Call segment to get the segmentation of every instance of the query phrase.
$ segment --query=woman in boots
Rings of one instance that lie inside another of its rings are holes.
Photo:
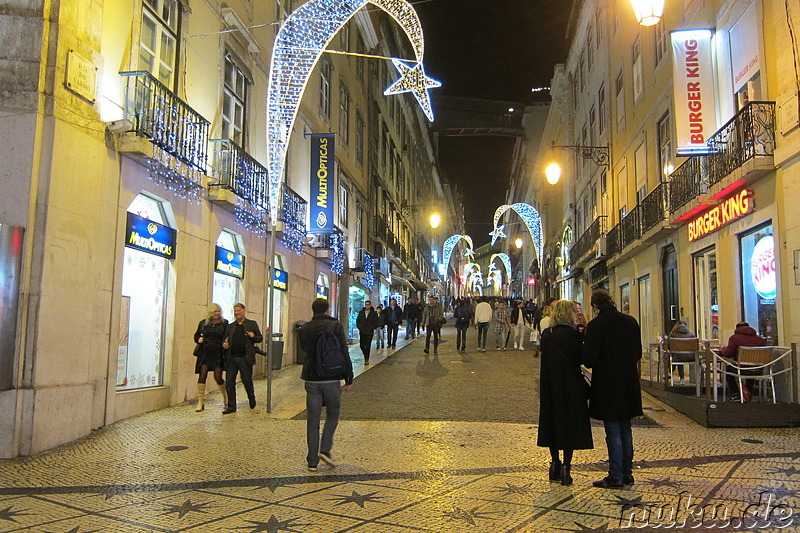
[[[204,411],[204,401],[207,377],[209,369],[213,370],[215,380],[223,396],[223,405],[227,405],[227,394],[225,384],[222,375],[224,364],[224,351],[222,347],[228,322],[221,317],[222,311],[218,304],[213,303],[208,307],[206,318],[200,321],[193,338],[197,344],[194,353],[197,358],[195,372],[199,376],[197,386],[198,398],[196,412]]]
[[[571,461],[574,450],[593,448],[592,436],[587,401],[588,389],[581,371],[582,349],[582,335],[575,327],[577,309],[572,301],[560,300],[552,304],[551,322],[550,327],[544,330],[541,337],[540,411],[537,446],[550,448],[551,460],[549,474],[550,481],[559,482],[563,485],[571,485],[573,480],[571,476]],[[560,450],[564,458],[558,456]]]

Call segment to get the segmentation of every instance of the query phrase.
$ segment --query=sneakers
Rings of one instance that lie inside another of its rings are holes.
[[[502,351],[506,351],[506,348],[504,347],[503,346]]]
[[[337,466],[337,464],[329,453],[320,452],[318,455],[319,459],[320,459],[327,464],[332,467],[333,467]]]
[[[520,346],[519,349],[520,351],[524,351],[525,350],[524,347]]]
[[[622,481],[618,479],[608,476],[601,480],[593,482],[593,486],[598,488],[615,489],[623,489],[624,485]]]
[[[314,466],[308,465],[307,468],[309,472],[315,472],[319,469],[318,468],[315,464]]]

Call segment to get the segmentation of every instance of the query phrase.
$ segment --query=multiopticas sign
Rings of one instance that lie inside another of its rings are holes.
[[[125,246],[133,248],[169,259],[175,259],[175,248],[177,232],[172,228],[162,225],[143,217],[127,212],[127,224],[125,240]]]
[[[688,223],[689,241],[691,242],[703,237],[740,218],[750,213],[754,209],[753,194],[751,190],[741,190],[732,196],[724,200],[718,205]]]

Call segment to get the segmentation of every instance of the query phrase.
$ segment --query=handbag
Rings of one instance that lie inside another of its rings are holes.
[[[203,350],[204,348],[202,344],[198,343],[195,347],[193,353],[194,356],[197,357],[203,355]]]
[[[537,343],[538,345],[539,339],[539,332],[537,329],[533,328],[531,329],[530,338],[530,342]]]

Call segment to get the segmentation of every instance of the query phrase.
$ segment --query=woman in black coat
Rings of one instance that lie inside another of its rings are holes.
[[[200,321],[193,338],[197,344],[194,353],[196,357],[195,373],[199,375],[197,386],[198,398],[196,412],[203,411],[207,377],[209,369],[213,370],[215,380],[223,395],[224,405],[227,405],[227,395],[225,382],[222,376],[224,364],[224,351],[222,347],[228,322],[221,316],[222,310],[218,304],[213,303],[208,307],[206,318]]]
[[[572,301],[560,300],[552,305],[551,326],[541,334],[540,410],[537,446],[549,448],[551,456],[549,475],[550,481],[559,481],[563,485],[572,485],[571,466],[573,451],[577,449],[592,449],[593,445],[587,400],[588,396],[587,386],[581,371],[582,347],[582,336],[575,327],[576,308]],[[563,450],[563,461],[559,457],[559,450]]]

